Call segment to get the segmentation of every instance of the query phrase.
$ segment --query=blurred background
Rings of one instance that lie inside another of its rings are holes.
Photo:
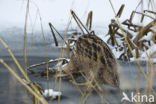
[[[93,11],[93,19],[92,28],[99,37],[102,37],[103,40],[106,40],[105,36],[108,32],[108,25],[110,24],[111,20],[115,18],[115,16],[110,3],[109,0],[29,0],[29,8],[27,8],[27,0],[0,0],[0,37],[6,42],[13,53],[22,66],[24,66],[24,62],[23,58],[24,52],[24,28],[26,23],[26,31],[27,36],[26,40],[27,48],[27,64],[28,66],[39,63],[44,62],[51,59],[55,59],[59,57],[62,41],[57,34],[57,37],[60,46],[56,47],[48,23],[51,22],[61,34],[63,37],[71,16],[70,10],[73,10],[85,25],[87,17],[89,11]],[[22,85],[17,82],[7,69],[0,64],[0,104],[28,104],[32,103],[31,96],[28,97],[26,91]],[[140,70],[138,65],[134,62],[124,61],[119,60],[119,71],[121,83],[121,87],[130,97],[130,92],[136,92],[136,88],[139,88],[140,91],[144,91],[148,84]],[[156,0],[111,0],[116,13],[119,10],[122,4],[125,4],[125,7],[119,21],[128,20],[132,11],[137,9],[138,12],[143,12],[143,10],[149,10],[156,11]],[[81,96],[79,92],[74,85],[63,79],[61,92],[62,91],[63,95],[61,104],[77,104],[80,100]],[[122,93],[121,91],[117,91],[111,88],[110,91],[106,91],[104,95],[109,104],[121,104]],[[30,74],[29,76],[31,80],[40,84],[45,88],[47,88],[47,83],[50,82],[49,86],[51,89],[54,84],[54,78],[50,78],[47,81],[46,77],[42,77],[39,75],[34,75]],[[17,68],[10,56],[7,50],[0,43],[0,57],[13,68],[18,69]],[[74,20],[71,21],[67,35],[67,39],[71,37],[72,32],[79,30],[79,28]],[[100,100],[99,96],[93,93],[89,99],[87,104],[99,104]],[[145,72],[150,68],[145,60],[140,64]],[[135,24],[140,24],[140,16],[136,16],[134,20]],[[153,88],[156,89],[156,77],[153,77]],[[149,19],[145,19],[142,25],[149,23]],[[44,66],[36,69],[41,71],[46,68]],[[28,17],[26,22],[26,11],[28,11]],[[18,70],[15,71],[23,78]],[[156,70],[156,64],[151,64],[154,65],[154,70]],[[57,104],[57,100],[53,103]],[[128,104],[127,103],[122,103],[123,104]],[[117,56],[117,54],[114,55]]]

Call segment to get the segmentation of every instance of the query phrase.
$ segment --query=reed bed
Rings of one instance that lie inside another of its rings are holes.
[[[110,25],[109,23],[109,28],[107,36],[109,36],[108,41],[107,39],[107,44],[109,44],[113,47],[117,47],[115,48],[122,52],[122,54],[117,58],[120,60],[124,60],[130,62],[130,61],[132,57],[137,64],[139,68],[137,75],[136,91],[137,93],[152,94],[156,97],[156,93],[152,85],[152,81],[155,76],[155,68],[154,63],[150,60],[155,57],[156,53],[156,52],[149,54],[147,52],[151,45],[151,42],[156,45],[156,31],[152,29],[150,29],[156,27],[156,22],[155,15],[156,17],[156,12],[151,10],[143,10],[143,13],[139,12],[135,10],[130,14],[130,18],[126,20],[121,23],[120,19],[125,6],[123,3],[117,13],[116,10],[115,10],[111,0],[109,0],[111,6],[114,13],[115,18],[112,19]],[[89,12],[87,17],[86,24],[84,25],[75,13],[75,12],[71,10],[71,16],[68,23],[63,36],[62,36],[52,23],[49,23],[53,39],[54,39],[55,45],[56,47],[60,44],[57,39],[56,36],[56,32],[60,38],[61,38],[63,42],[60,53],[58,59],[52,60],[48,60],[48,47],[46,46],[46,42],[45,35],[42,23],[42,18],[39,12],[39,14],[42,34],[43,38],[43,42],[46,48],[46,53],[45,53],[47,58],[46,62],[44,62],[37,64],[29,66],[27,66],[27,47],[26,43],[27,35],[27,24],[29,13],[29,0],[27,0],[26,14],[25,18],[24,35],[24,47],[23,51],[24,67],[23,69],[12,52],[8,47],[6,43],[0,38],[0,42],[6,49],[9,53],[14,62],[20,71],[24,78],[30,85],[27,84],[9,65],[2,60],[4,59],[0,59],[0,63],[7,69],[8,69],[13,76],[27,89],[29,93],[33,95],[34,98],[33,101],[34,104],[41,104],[39,103],[48,104],[49,102],[49,101],[46,101],[41,92],[44,90],[41,86],[36,83],[31,81],[27,74],[27,71],[30,71],[32,73],[36,73],[34,69],[35,68],[44,65],[46,65],[46,70],[41,73],[45,73],[48,82],[47,85],[47,89],[49,89],[49,84],[51,83],[55,83],[53,88],[55,91],[57,82],[59,82],[59,86],[58,91],[61,92],[62,82],[62,65],[64,65],[63,62],[68,63],[68,59],[70,59],[70,53],[73,48],[72,44],[77,41],[76,40],[76,36],[82,35],[87,33],[88,34],[93,34],[94,32],[92,29],[93,10]],[[73,75],[71,78],[71,82],[75,87],[80,92],[81,96],[79,103],[80,104],[87,103],[87,99],[92,96],[93,89],[97,94],[98,94],[101,99],[101,103],[105,103],[106,101],[103,95],[97,88],[103,90],[101,86],[97,84],[96,82],[94,86],[91,82],[94,80],[94,75],[92,76],[93,78],[87,79],[87,77],[82,75],[85,78],[86,84],[77,83]],[[55,76],[55,81],[53,82],[49,82],[49,72],[51,71],[49,68],[49,64],[54,62],[61,63],[63,64],[57,67],[61,70],[58,71],[54,70],[52,74]],[[135,14],[137,14],[141,15],[141,19],[140,22],[144,22],[142,21],[147,17],[151,19],[151,22],[145,26],[143,26],[137,25],[132,22]],[[66,39],[72,19],[74,19],[78,25],[81,31],[80,33],[74,32],[72,34],[70,38]],[[141,52],[145,52],[148,57],[147,61],[146,72],[145,71],[141,65],[139,60],[138,60],[141,56]],[[144,91],[140,92],[140,76],[143,75],[147,83],[145,88]],[[152,36],[151,40],[144,40],[146,39],[142,38],[152,32]],[[61,96],[58,96],[58,104],[62,103],[61,102]],[[122,46],[119,42],[118,37],[120,37],[120,38],[122,42]],[[67,51],[67,58],[64,58],[66,49]],[[141,5],[141,0],[138,5],[136,9]],[[149,0],[149,6],[152,3],[152,0]],[[84,86],[86,87],[82,90],[83,89],[79,86]],[[127,29],[124,28],[124,26],[127,26]],[[154,17],[152,17],[150,14],[154,15]],[[50,103],[52,103],[53,99],[50,102]],[[66,76],[67,75],[63,75],[63,77]],[[39,11],[39,7],[38,9],[38,13]],[[132,34],[132,33],[132,32],[136,34]],[[65,48],[63,47],[66,46]]]

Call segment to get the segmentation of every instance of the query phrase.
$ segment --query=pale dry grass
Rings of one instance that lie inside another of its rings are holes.
[[[156,97],[156,94],[153,88],[152,87],[152,82],[153,78],[155,75],[155,69],[154,65],[151,61],[147,61],[147,67],[146,69],[148,73],[146,74],[143,68],[140,63],[141,62],[137,60],[135,55],[133,54],[131,45],[130,44],[126,37],[124,37],[125,41],[127,44],[130,51],[139,67],[139,69],[138,73],[135,73],[139,76],[137,77],[136,92],[139,93],[140,93],[140,76],[142,73],[147,83],[146,86],[146,88],[143,93],[145,94],[150,93],[154,94]],[[92,90],[90,90],[90,88],[94,89],[101,98],[101,103],[102,103],[106,102],[104,100],[103,94],[96,89],[97,86],[100,89],[102,89],[100,85],[99,86],[96,82],[94,86],[91,82],[96,78],[94,78],[94,74],[93,73],[90,77],[90,78],[85,77],[87,76],[81,75],[85,78],[87,85],[85,90],[80,90],[79,86],[74,83],[76,82],[74,78],[72,78],[73,83],[79,91],[81,94],[81,98],[79,104],[86,103],[89,96],[92,96]],[[14,72],[12,68],[7,65],[2,59],[0,59],[0,63],[4,65],[13,75],[32,95],[34,95],[36,100],[34,102],[35,104],[39,103],[39,101],[43,103],[44,104],[48,104],[46,100],[43,97],[43,96],[38,93],[37,94],[38,90],[32,83],[31,87],[33,88],[31,88],[23,82],[23,80],[18,76],[16,72]],[[29,12],[29,0],[27,2],[26,14],[25,18],[24,37],[24,69],[27,69],[27,48],[26,44],[27,34],[27,24]],[[3,45],[8,51],[13,60],[21,72],[22,74],[28,82],[32,82],[31,81],[27,75],[27,74],[20,65],[11,51],[8,47],[6,43],[0,38],[0,41]],[[71,23],[71,18],[70,18],[68,23],[66,29],[63,39],[63,42],[59,58],[63,58],[65,53],[65,51],[63,47],[64,46],[69,27]],[[46,49],[47,59],[46,68],[48,69],[48,49],[46,45],[46,42],[44,32],[41,15],[40,14],[41,29],[44,43],[47,50]],[[123,31],[122,27],[118,19],[118,16],[120,16],[122,12],[122,8],[120,12],[116,13],[116,12],[112,3],[111,0],[109,0],[117,20],[121,31]],[[88,30],[91,30],[92,22],[92,12],[90,12],[87,19],[86,27],[90,29]],[[54,91],[56,88],[56,84],[58,80],[59,82],[59,91],[61,91],[62,83],[62,79],[60,76],[58,79],[58,76],[55,80],[55,82],[52,82],[51,83],[55,83],[54,86]],[[149,60],[156,54],[155,52],[149,56]],[[62,103],[61,102],[61,98],[59,95],[58,100],[58,104]],[[48,70],[47,71],[47,81],[49,78]],[[84,30],[79,26],[82,31],[83,35],[84,34]],[[56,75],[62,73],[60,72],[56,72]],[[152,0],[150,0],[149,2],[149,6],[151,2],[152,4]],[[48,85],[50,82],[49,81],[46,86],[50,86]],[[140,2],[138,5],[139,5],[142,3]],[[87,29],[85,30],[89,33]],[[146,48],[143,49],[146,51]],[[73,15],[74,15],[73,11],[72,14]],[[83,27],[82,23],[81,24]],[[12,93],[14,92],[9,92]],[[96,84],[96,88],[95,86]],[[123,33],[124,35],[124,32]]]

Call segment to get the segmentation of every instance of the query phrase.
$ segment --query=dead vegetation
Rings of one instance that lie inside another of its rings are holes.
[[[138,58],[141,56],[140,52],[145,52],[149,49],[152,44],[156,44],[156,18],[155,20],[156,12],[154,11],[148,10],[144,10],[142,14],[142,12],[133,11],[130,15],[130,18],[122,22],[115,19],[121,17],[122,13],[124,10],[125,5],[122,5],[118,12],[117,11],[116,18],[112,19],[111,22],[108,27],[108,32],[107,36],[109,36],[108,40],[106,42],[113,47],[115,47],[116,50],[121,52],[121,54],[118,58],[119,60],[123,60],[130,61],[130,58]],[[57,59],[44,62],[27,67],[26,62],[27,64],[26,51],[26,45],[25,43],[24,50],[24,57],[25,69],[31,72],[32,73],[37,73],[37,72],[33,69],[43,65],[47,65],[47,68],[45,71],[39,72],[40,76],[48,76],[49,78],[49,74],[53,74],[51,75],[56,77],[56,82],[59,78],[60,86],[59,91],[61,88],[61,77],[65,77],[69,76],[66,74],[62,74],[64,70],[62,70],[64,65],[69,63],[69,59],[71,59],[71,53],[73,49],[73,44],[77,41],[77,37],[81,35],[88,34],[94,35],[95,34],[93,30],[92,29],[92,25],[93,13],[91,10],[88,14],[87,20],[85,26],[73,11],[71,11],[71,14],[78,25],[79,29],[80,28],[81,32],[74,31],[68,40],[65,39],[66,36],[68,31],[68,27],[67,26],[66,34],[62,37],[63,35],[59,33],[52,23],[49,23],[49,24],[54,41],[56,46],[59,46],[59,44],[56,37],[56,33],[57,33],[64,43],[62,46],[62,50],[60,53],[60,57]],[[47,104],[47,102],[43,97],[42,99],[42,94],[43,88],[39,85],[37,83],[31,82],[27,75],[21,67],[11,51],[0,37],[0,41],[5,47],[8,50],[14,61],[22,73],[29,84],[29,86],[22,80],[12,70],[4,61],[0,59],[0,63],[2,63],[17,79],[22,84],[26,87],[28,91],[34,95],[34,103],[37,104],[39,103],[39,101],[45,104]],[[92,84],[92,80],[95,80],[94,75],[90,77],[87,78],[86,75],[82,74],[82,75],[85,79],[86,84],[78,83],[76,82],[73,75],[71,77],[72,81],[71,82],[79,89],[78,85],[86,85],[86,88],[87,87],[85,91],[80,91],[82,98],[80,102],[86,101],[91,92],[90,88],[94,89],[98,93],[102,100],[104,99],[100,92],[96,90],[102,88],[97,84],[99,83]],[[149,71],[149,75],[146,75],[139,63],[139,60],[137,65],[141,68],[140,69],[148,83],[150,83],[145,92],[145,93],[149,90],[156,94],[151,85],[152,84],[151,80],[154,75],[150,72],[154,72],[154,67],[153,64],[149,63],[149,65],[153,70]],[[140,23],[142,23],[145,19],[146,18],[150,18],[151,20],[148,24],[144,26],[142,25],[133,23],[133,19],[135,16],[135,14],[141,15]],[[51,69],[48,66],[51,63],[57,63],[56,67]],[[64,46],[65,46],[67,53],[67,57],[68,59],[62,57],[64,53]],[[149,59],[153,57],[156,53],[156,52],[151,53],[153,54],[147,55]],[[24,43],[26,40],[26,25],[25,28]],[[151,35],[150,39],[143,38],[146,37],[150,37],[150,33]],[[60,99],[59,97],[58,103],[60,103]],[[41,25],[42,29],[44,28]],[[28,0],[28,4],[29,6],[29,2]],[[121,24],[118,23],[120,22]],[[103,102],[105,101],[100,101]]]
[[[138,58],[140,57],[140,53],[143,49],[144,47],[148,50],[152,43],[156,44],[156,31],[155,29],[156,25],[156,21],[155,17],[152,17],[146,13],[150,13],[155,15],[153,16],[156,16],[156,12],[147,10],[144,10],[144,13],[133,11],[132,12],[129,19],[127,19],[121,23],[128,28],[125,28],[121,27],[122,31],[123,32],[121,32],[119,24],[113,18],[109,26],[109,31],[107,35],[111,36],[108,38],[107,43],[109,43],[117,49],[122,52],[123,52],[119,57],[119,59],[128,60],[133,57],[127,44],[129,44],[132,49],[135,53],[135,57]],[[145,17],[147,17],[151,19],[151,22],[144,26],[133,23],[133,19],[135,15],[136,14],[142,15],[141,16],[140,24],[141,23],[142,23]],[[117,16],[120,17],[122,13],[124,6],[123,4],[120,9]],[[150,33],[151,34],[153,35],[149,38],[151,39],[142,38],[145,37],[149,37]],[[126,43],[124,37],[127,39],[128,43]],[[121,43],[123,44],[119,44],[119,41]],[[117,38],[120,39],[120,40],[117,40]]]

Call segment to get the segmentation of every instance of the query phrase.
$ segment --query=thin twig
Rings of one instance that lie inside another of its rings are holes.
[[[47,62],[43,62],[38,64],[30,65],[32,66],[27,67],[27,70],[31,70],[31,69],[39,66],[46,65],[48,63],[48,64],[56,62],[59,62],[64,60],[68,61],[67,60],[66,58],[58,58],[60,59],[50,60]]]
[[[74,13],[74,11],[71,10],[71,13],[76,22],[83,33],[84,35],[84,32],[83,29],[81,28],[80,24],[82,25],[82,26],[86,30],[87,34],[89,34],[89,32],[86,27],[83,25],[83,23],[80,21],[80,19],[77,17],[77,15]],[[79,23],[80,23],[80,24]]]
[[[54,39],[55,45],[58,46],[58,44],[55,34],[53,30],[52,25],[53,24],[49,23],[50,28]]]
[[[49,22],[49,25],[53,35],[54,33],[53,29],[54,29],[61,39],[64,40],[62,36],[61,35],[57,30],[52,24],[52,23]],[[67,46],[66,40],[65,43]],[[54,40],[56,38],[55,36]]]

